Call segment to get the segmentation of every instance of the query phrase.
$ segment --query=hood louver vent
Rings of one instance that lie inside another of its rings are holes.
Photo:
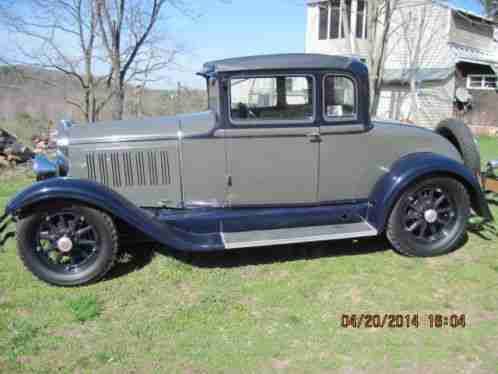
[[[87,178],[112,187],[119,188],[123,187],[155,185],[167,185],[171,183],[169,156],[167,151],[136,151],[134,152],[106,152],[90,153],[86,155]]]

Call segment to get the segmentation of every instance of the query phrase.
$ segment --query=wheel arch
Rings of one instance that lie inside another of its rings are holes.
[[[63,201],[81,204],[100,210],[121,221],[153,240],[162,244],[179,250],[192,251],[205,251],[219,249],[223,249],[221,239],[215,235],[211,236],[200,235],[180,230],[158,220],[145,210],[137,206],[116,192],[105,186],[92,181],[68,178],[51,178],[34,184],[19,193],[7,204],[6,213],[21,218],[41,205],[53,202],[58,203]]]
[[[376,227],[379,232],[384,232],[389,217],[393,209],[395,204],[402,194],[415,183],[427,178],[436,177],[448,177],[456,179],[463,184],[469,194],[472,208],[478,215],[488,220],[494,220],[479,183],[477,177],[473,175],[471,171],[462,164],[456,161],[440,155],[429,153],[421,153],[406,156],[394,164],[390,171],[379,180],[375,187],[369,199],[372,205],[368,215],[368,220]]]

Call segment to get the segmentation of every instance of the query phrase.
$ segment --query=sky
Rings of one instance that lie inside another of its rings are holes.
[[[183,84],[203,88],[204,82],[201,78],[197,78],[192,75],[201,68],[203,62],[216,59],[258,54],[304,52],[305,48],[306,18],[306,0],[209,0],[205,0],[198,3],[203,16],[195,20],[180,17],[171,21],[171,25],[175,39],[184,41],[191,52],[182,58],[180,62],[184,71],[171,72],[169,79],[159,85],[176,85],[175,81],[179,81]],[[453,5],[478,13],[482,12],[478,0],[452,0]],[[210,3],[209,8],[200,3]]]
[[[181,44],[187,52],[178,58],[176,66],[160,75],[165,78],[153,84],[153,88],[174,88],[178,82],[189,87],[202,88],[205,84],[203,79],[195,75],[205,61],[233,57],[260,54],[305,52],[306,14],[306,0],[184,0],[190,3],[198,16],[192,17],[181,14],[177,11],[166,9],[165,19],[160,26],[175,42]],[[482,13],[478,0],[450,0],[454,5],[478,13]],[[10,43],[5,31],[0,29],[0,36],[5,44],[4,54]],[[29,11],[29,1],[23,0],[15,3],[26,5],[25,11]],[[71,46],[73,44],[61,41],[61,45]],[[25,46],[29,45],[30,41],[23,41]]]
[[[181,65],[185,67],[185,73],[177,72],[172,78],[180,81],[184,84],[200,86],[205,82],[200,78],[194,78],[190,75],[199,70],[204,62],[217,59],[258,54],[281,53],[304,52],[305,46],[306,18],[305,0],[239,0],[223,1],[219,0],[205,1],[210,3],[211,7],[205,7],[201,5],[200,9],[203,15],[195,20],[180,17],[170,24],[174,27],[173,36],[176,40],[185,42],[186,46],[191,52],[182,58]]]

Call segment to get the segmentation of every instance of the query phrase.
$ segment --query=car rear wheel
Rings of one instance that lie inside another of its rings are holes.
[[[118,249],[118,238],[116,229],[112,219],[106,213],[84,206],[71,204],[55,208],[41,208],[18,223],[17,232],[19,254],[27,269],[40,279],[50,284],[60,286],[76,286],[94,282],[100,279],[107,273],[114,263]]]
[[[457,180],[445,177],[435,177],[420,181],[406,190],[401,196],[395,205],[389,219],[387,229],[387,237],[397,251],[409,256],[427,257],[441,255],[451,252],[461,244],[466,233],[467,223],[470,213],[470,203],[469,196],[464,186]]]

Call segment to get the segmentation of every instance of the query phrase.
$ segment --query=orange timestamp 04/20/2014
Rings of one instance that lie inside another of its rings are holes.
[[[361,313],[356,314],[343,314],[340,321],[341,327],[348,328],[463,328],[467,326],[467,319],[465,314],[441,314],[435,313],[423,314],[413,313],[405,314],[399,313],[395,314]]]

